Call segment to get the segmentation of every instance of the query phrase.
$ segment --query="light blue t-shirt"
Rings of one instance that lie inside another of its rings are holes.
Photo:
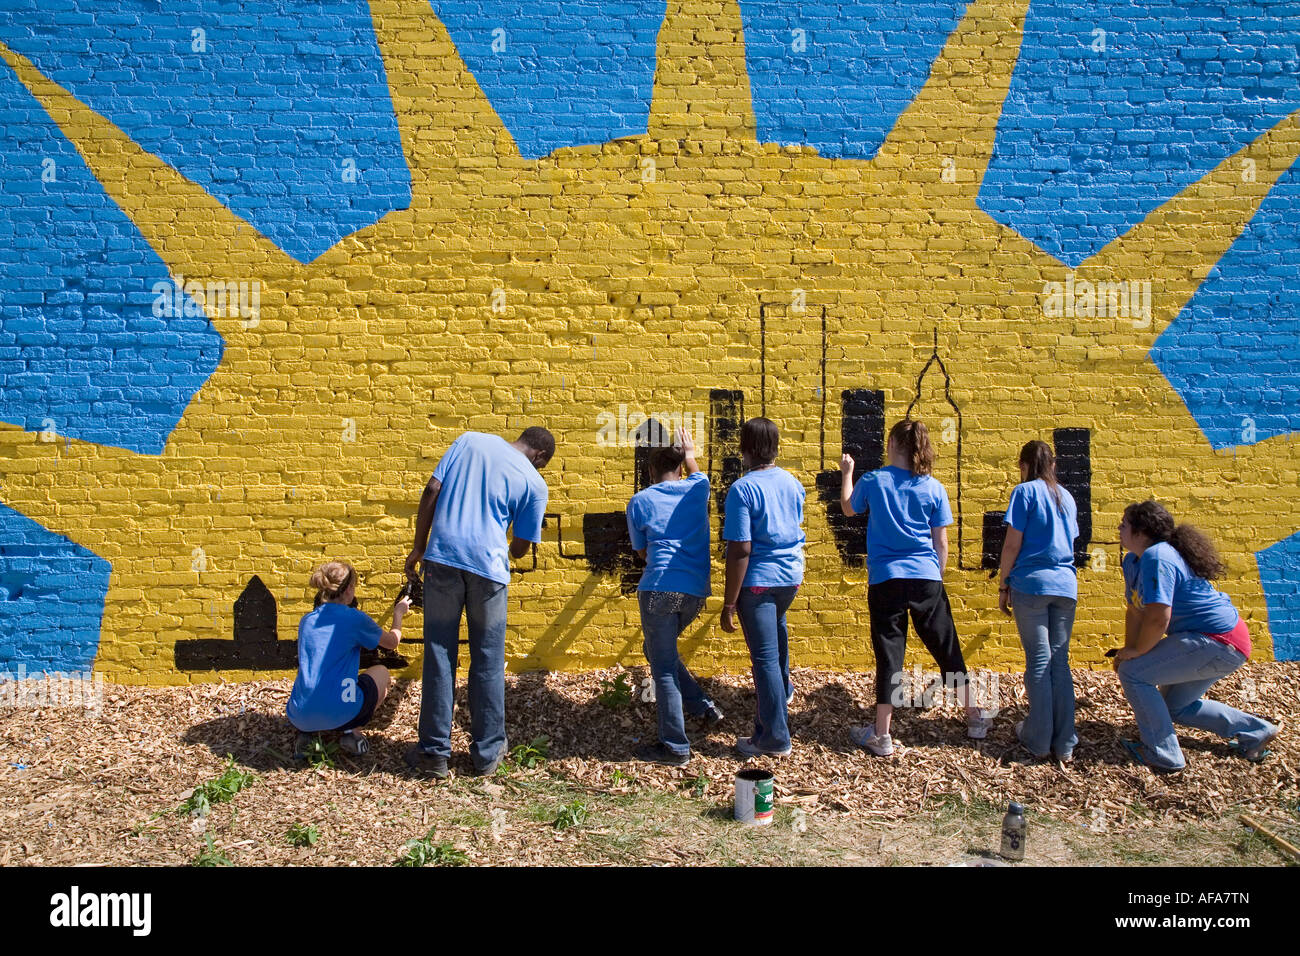
[[[638,589],[642,591],[672,591],[700,597],[710,596],[710,535],[708,511],[710,484],[706,474],[698,471],[680,480],[661,481],[633,496],[627,507],[627,521],[633,549],[647,551],[646,564]]]
[[[1061,596],[1077,600],[1077,574],[1074,562],[1074,541],[1079,535],[1076,503],[1068,490],[1058,485],[1060,501],[1058,505],[1050,487],[1041,478],[1019,484],[1013,491],[1003,521],[1023,535],[1022,545],[1007,581],[1011,587],[1025,594]]]
[[[357,717],[362,703],[362,695],[357,685],[361,648],[376,649],[382,634],[380,626],[364,612],[341,604],[325,602],[301,619],[298,634],[299,669],[286,709],[289,720],[299,731],[310,732],[336,729]]]
[[[468,571],[504,585],[510,582],[510,559],[506,530],[513,524],[513,536],[538,543],[549,490],[537,470],[524,455],[499,436],[468,431],[457,438],[439,462],[432,476],[442,482],[424,559]]]
[[[1218,591],[1205,579],[1194,574],[1174,547],[1165,541],[1148,547],[1139,558],[1131,552],[1122,559],[1127,599],[1136,609],[1155,603],[1169,605],[1172,616],[1166,633],[1194,632],[1206,634],[1224,634],[1236,627],[1239,617],[1228,596]]]
[[[723,538],[728,541],[751,541],[751,552],[742,587],[776,587],[802,584],[805,569],[804,546],[806,537],[802,529],[805,488],[786,470],[773,466],[750,471],[731,485],[726,498]]]
[[[850,503],[855,514],[869,511],[866,536],[868,583],[875,584],[897,578],[941,581],[943,577],[931,535],[931,529],[953,524],[953,520],[946,489],[930,475],[915,475],[911,471],[893,466],[886,466],[861,476],[853,490]]]

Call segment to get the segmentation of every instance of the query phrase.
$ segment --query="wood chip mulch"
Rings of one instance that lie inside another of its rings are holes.
[[[242,821],[267,814],[266,828],[317,818],[326,805],[381,807],[388,822],[400,816],[411,836],[428,820],[429,806],[451,792],[445,785],[414,776],[401,760],[418,720],[420,682],[399,681],[368,732],[373,752],[361,758],[342,757],[334,770],[310,770],[291,759],[293,732],[283,716],[291,680],[163,688],[107,685],[101,714],[68,708],[0,709],[0,864],[185,862],[176,844],[142,837],[141,827],[159,814],[172,812],[193,787],[220,774],[228,753],[259,780],[232,803]],[[892,758],[876,758],[850,745],[846,728],[870,721],[873,675],[795,669],[791,723],[795,747],[790,758],[758,762],[776,771],[778,798],[813,813],[844,814],[880,822],[904,820],[944,797],[1025,802],[1036,811],[1087,824],[1103,814],[1112,830],[1217,817],[1243,809],[1274,819],[1300,805],[1300,663],[1253,663],[1215,685],[1210,696],[1285,725],[1266,762],[1254,765],[1234,755],[1227,742],[1203,731],[1179,732],[1189,766],[1178,775],[1158,776],[1130,760],[1119,739],[1137,737],[1131,712],[1112,671],[1074,670],[1080,742],[1071,765],[1032,760],[1015,742],[1013,725],[1027,713],[1021,674],[999,674],[1000,713],[986,741],[967,740],[962,712],[955,706],[895,711],[894,737],[903,745]],[[694,733],[695,755],[685,769],[635,763],[629,753],[638,740],[654,737],[654,703],[640,700],[646,666],[625,669],[636,692],[629,705],[612,711],[598,697],[623,668],[592,672],[507,675],[507,721],[512,747],[546,735],[550,747],[545,772],[597,793],[625,786],[613,772],[635,777],[636,785],[678,793],[692,789],[719,804],[729,800],[739,761],[731,746],[753,723],[753,693],[749,676],[719,676],[701,682],[728,716],[721,728],[708,736]],[[391,862],[395,830],[376,819],[373,834],[362,821],[317,862]],[[243,840],[241,863],[303,862],[298,850]],[[454,774],[468,773],[468,717],[463,679],[457,697]],[[203,832],[199,820],[185,852],[191,856]],[[547,848],[538,844],[530,859],[544,862]]]

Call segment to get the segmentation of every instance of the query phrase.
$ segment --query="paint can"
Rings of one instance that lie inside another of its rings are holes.
[[[734,815],[736,820],[749,825],[766,825],[772,822],[774,814],[774,775],[770,771],[758,769],[748,769],[736,773],[735,780]]]

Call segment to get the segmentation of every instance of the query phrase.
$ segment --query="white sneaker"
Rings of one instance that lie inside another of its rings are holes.
[[[358,733],[352,732],[346,732],[341,735],[339,743],[341,749],[350,754],[355,755],[363,755],[369,752],[368,742],[365,737]]]
[[[967,736],[972,739],[981,740],[986,738],[993,725],[993,718],[986,716],[982,710],[978,716],[968,718]]]
[[[851,726],[849,732],[849,736],[853,743],[878,756],[891,756],[894,752],[893,742],[890,734],[876,735],[873,726]]]

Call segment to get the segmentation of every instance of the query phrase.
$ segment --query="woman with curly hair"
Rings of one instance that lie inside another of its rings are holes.
[[[1202,696],[1215,682],[1242,667],[1251,653],[1250,633],[1228,597],[1209,584],[1226,570],[1209,538],[1193,526],[1176,524],[1171,514],[1157,502],[1150,500],[1126,507],[1120,529],[1120,543],[1128,552],[1123,561],[1127,606],[1125,646],[1115,654],[1114,666],[1137,721],[1141,742],[1122,741],[1135,758],[1158,772],[1176,772],[1186,765],[1174,728],[1175,723],[1214,732],[1232,741],[1239,754],[1255,763],[1267,755],[1266,747],[1281,729],[1268,721]]]

